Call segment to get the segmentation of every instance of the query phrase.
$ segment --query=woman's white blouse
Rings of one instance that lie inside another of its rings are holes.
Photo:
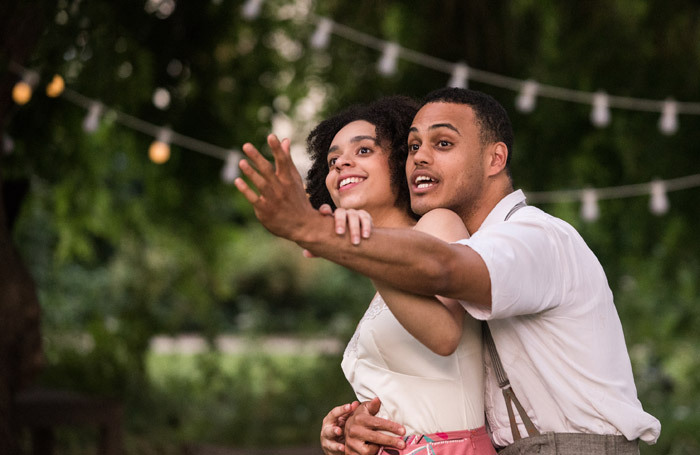
[[[408,434],[427,434],[478,428],[484,425],[483,390],[484,372],[480,323],[469,316],[465,316],[463,333],[458,349],[450,356],[441,356],[431,351],[406,331],[393,315],[379,294],[376,294],[343,354],[342,369],[361,403],[378,396],[382,403],[378,416],[405,425]]]

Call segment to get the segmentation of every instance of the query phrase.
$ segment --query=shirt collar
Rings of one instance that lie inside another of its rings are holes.
[[[522,190],[516,190],[504,197],[491,211],[482,223],[477,231],[496,223],[504,221],[511,209],[517,204],[525,201],[526,198]]]

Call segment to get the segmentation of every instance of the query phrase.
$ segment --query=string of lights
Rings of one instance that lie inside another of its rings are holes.
[[[329,45],[332,33],[360,45],[380,51],[381,55],[377,65],[378,72],[386,77],[396,73],[399,58],[424,67],[443,72],[450,75],[448,86],[467,88],[469,80],[517,92],[516,107],[522,112],[528,113],[534,110],[537,97],[548,98],[569,102],[592,105],[591,122],[598,127],[605,127],[611,122],[610,108],[660,113],[658,127],[663,134],[672,135],[678,130],[678,114],[700,115],[700,103],[677,101],[671,98],[657,100],[610,95],[604,91],[588,92],[545,84],[529,79],[523,80],[471,67],[464,62],[452,62],[403,47],[399,43],[383,40],[338,23],[327,17],[312,15],[311,19],[316,22],[316,28],[310,40],[311,48],[324,49]],[[251,21],[257,16],[247,18]]]
[[[610,122],[610,108],[661,112],[659,127],[664,134],[673,134],[677,129],[677,114],[700,114],[700,103],[679,102],[669,99],[661,101],[614,96],[601,92],[591,93],[542,84],[532,80],[520,80],[470,67],[464,62],[450,62],[406,48],[395,42],[385,41],[338,23],[326,17],[311,15],[317,26],[309,41],[310,46],[316,50],[328,47],[332,33],[382,53],[376,65],[378,73],[387,76],[396,73],[399,58],[450,74],[449,86],[466,88],[470,80],[517,91],[516,106],[523,112],[531,112],[535,107],[537,97],[548,97],[571,102],[592,104],[591,122],[601,128]],[[226,161],[220,176],[225,183],[232,183],[239,174],[238,163],[242,156],[240,151],[211,144],[176,132],[166,126],[159,126],[104,105],[101,101],[92,99],[66,87],[62,77],[56,74],[46,86],[46,94],[50,97],[60,97],[73,104],[85,109],[87,113],[82,125],[84,132],[95,132],[104,114],[109,113],[116,123],[154,138],[149,148],[149,157],[154,163],[163,164],[170,158],[170,144]],[[666,180],[657,179],[650,182],[602,188],[587,188],[526,193],[530,203],[581,202],[581,218],[592,222],[599,217],[598,201],[650,195],[650,212],[660,216],[669,210],[668,192],[700,187],[700,174]],[[30,101],[33,92],[40,83],[40,77],[36,71],[11,63],[9,69],[19,75],[20,79],[13,88],[12,97],[19,106]],[[248,20],[254,20],[260,13],[264,0],[247,0],[242,9],[242,15]]]

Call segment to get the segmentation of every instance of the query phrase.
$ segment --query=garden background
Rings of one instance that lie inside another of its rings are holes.
[[[3,357],[9,346],[22,354],[1,367],[4,384],[23,382],[116,398],[125,405],[125,444],[128,454],[179,453],[188,443],[243,448],[316,446],[322,417],[333,406],[353,399],[339,367],[343,347],[372,296],[371,284],[366,279],[324,261],[305,259],[296,245],[271,237],[256,221],[249,206],[230,183],[242,143],[262,144],[270,130],[293,139],[296,162],[304,168],[304,138],[315,122],[345,106],[399,92],[417,97],[449,83],[485,91],[500,100],[511,114],[516,134],[512,167],[516,186],[531,194],[533,203],[575,225],[601,260],[616,298],[642,404],[663,423],[658,445],[642,448],[642,454],[694,454],[700,452],[700,335],[700,240],[695,229],[700,218],[700,150],[700,8],[690,0],[626,0],[571,2],[520,0],[425,1],[199,0],[54,1],[10,0],[0,3],[0,173],[3,201],[0,212],[0,311]],[[77,430],[58,433],[59,453],[83,453],[92,440]],[[39,303],[43,364],[37,376],[36,312]],[[174,343],[184,335],[195,336],[190,343]]]

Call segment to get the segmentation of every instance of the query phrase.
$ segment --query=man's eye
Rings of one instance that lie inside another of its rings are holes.
[[[451,143],[447,141],[443,140],[442,140],[438,142],[438,145],[441,147],[447,147],[451,145]]]

